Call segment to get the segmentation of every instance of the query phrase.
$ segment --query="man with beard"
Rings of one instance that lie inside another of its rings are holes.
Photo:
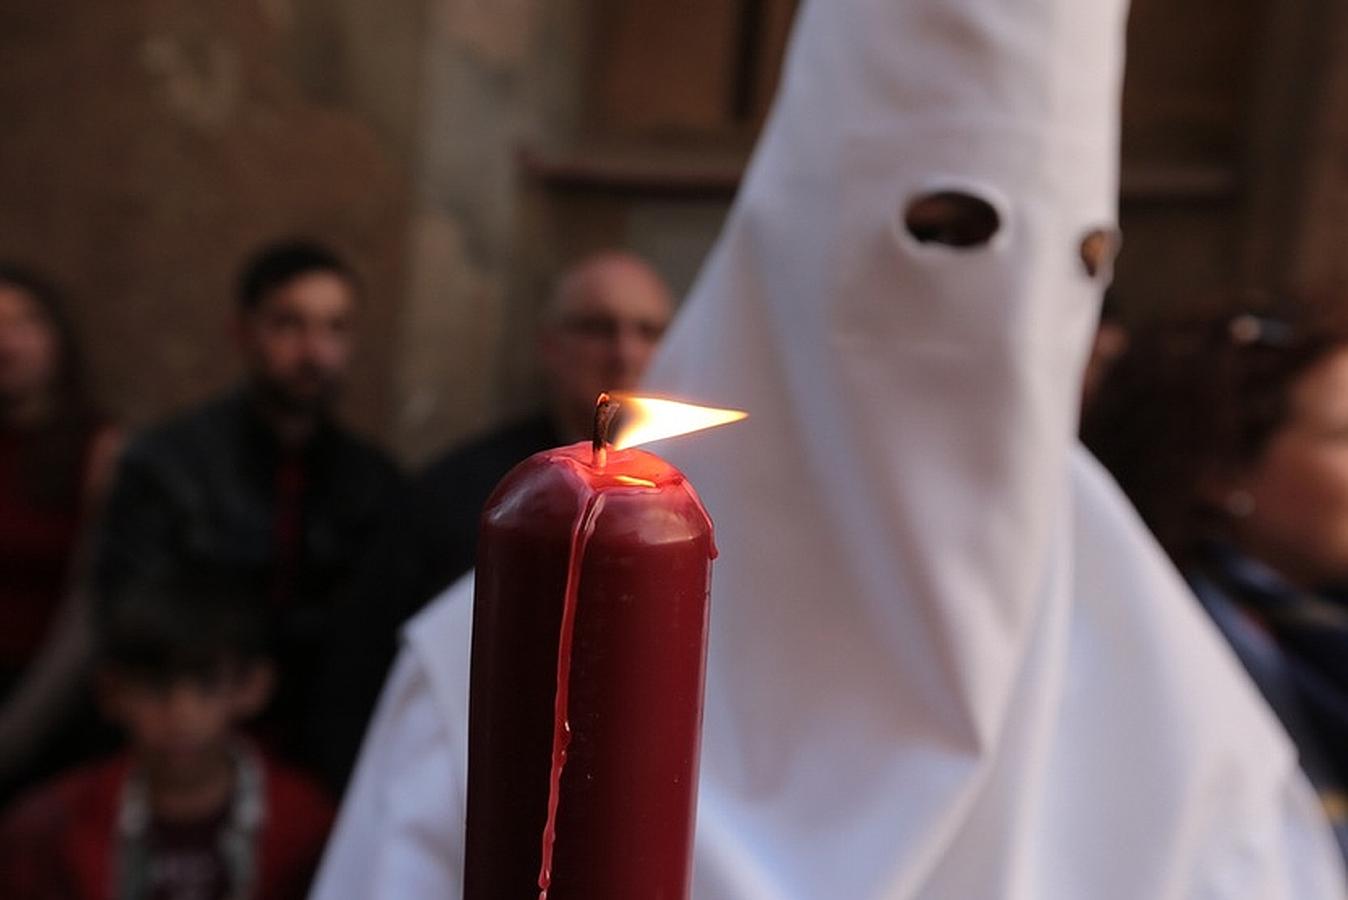
[[[361,576],[398,482],[396,471],[385,455],[340,427],[332,412],[350,363],[359,289],[354,272],[330,250],[308,242],[289,241],[266,246],[245,266],[239,281],[235,337],[247,369],[242,384],[147,431],[128,447],[109,501],[96,563],[100,597],[112,596],[127,583],[165,579],[188,567],[244,583],[269,604],[274,624],[274,648],[280,671],[280,690],[261,726],[264,738],[287,757],[339,779],[341,762],[333,763],[323,722],[325,673],[331,669],[323,655],[341,608],[356,602],[351,586],[368,582]]]

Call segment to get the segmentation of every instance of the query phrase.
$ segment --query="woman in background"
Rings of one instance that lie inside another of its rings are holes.
[[[66,745],[55,754],[43,752],[40,769],[35,761],[80,698],[89,653],[82,586],[86,537],[113,468],[120,441],[119,432],[96,410],[86,393],[80,357],[56,291],[44,278],[18,267],[0,264],[0,797],[65,761]]]
[[[1127,353],[1114,365],[1083,422],[1083,439],[1118,481],[1187,580],[1297,744],[1302,765],[1318,791],[1342,849],[1348,857],[1348,597],[1339,593],[1348,583],[1348,314],[1308,308],[1292,315],[1233,314],[1228,310],[1137,332]]]

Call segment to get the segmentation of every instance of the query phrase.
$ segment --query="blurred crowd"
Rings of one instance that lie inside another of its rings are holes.
[[[560,278],[547,306],[537,349],[548,392],[536,414],[474,438],[406,477],[383,451],[343,428],[335,413],[367,290],[344,259],[319,244],[289,239],[262,248],[239,268],[232,339],[246,374],[232,389],[130,435],[94,403],[63,295],[45,275],[0,265],[0,801],[0,883],[10,897],[97,897],[114,878],[122,897],[158,897],[303,896],[397,642],[399,625],[473,566],[478,515],[499,478],[533,452],[586,438],[598,392],[635,387],[673,313],[672,295],[649,265],[628,253],[608,252],[583,260]],[[1305,768],[1347,852],[1348,848],[1348,310],[1287,296],[1240,295],[1128,331],[1109,297],[1083,389],[1082,438],[1118,481],[1297,744]]]
[[[478,515],[498,479],[533,452],[586,438],[599,391],[634,388],[673,312],[672,296],[653,268],[629,253],[605,252],[581,261],[561,277],[548,303],[537,346],[547,399],[536,414],[450,449],[421,473],[405,477],[385,452],[343,427],[336,414],[367,292],[351,266],[329,248],[302,239],[266,245],[240,266],[231,336],[245,375],[228,391],[130,434],[95,404],[63,296],[50,278],[17,266],[0,266],[0,797],[0,894],[15,898],[98,897],[151,898],[302,897],[317,863],[334,811],[405,620],[473,565]]]

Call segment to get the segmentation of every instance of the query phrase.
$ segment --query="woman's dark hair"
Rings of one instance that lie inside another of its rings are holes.
[[[31,301],[55,337],[56,369],[52,386],[51,416],[33,432],[20,451],[21,488],[34,500],[42,504],[66,505],[77,502],[85,483],[89,440],[103,420],[88,396],[82,353],[72,325],[65,311],[63,294],[50,279],[31,269],[15,264],[0,262],[0,285],[20,292]]]
[[[1204,541],[1220,534],[1224,516],[1204,491],[1215,479],[1232,476],[1258,462],[1271,440],[1289,419],[1293,391],[1304,374],[1337,350],[1348,349],[1348,317],[1326,304],[1305,302],[1278,304],[1276,313],[1238,311],[1270,308],[1243,298],[1180,319],[1155,323],[1135,331],[1127,352],[1113,365],[1082,422],[1082,440],[1111,472],[1167,552],[1180,567],[1189,564]]]
[[[88,404],[83,360],[71,321],[66,314],[63,293],[49,278],[29,268],[0,261],[0,287],[8,287],[22,293],[30,299],[55,336],[57,345],[57,369],[54,387],[57,395],[54,399],[64,408],[86,408]]]

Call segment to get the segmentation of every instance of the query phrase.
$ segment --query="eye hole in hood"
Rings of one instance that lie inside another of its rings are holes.
[[[909,234],[920,244],[938,244],[960,249],[971,249],[987,245],[997,233],[1001,226],[1000,216],[995,207],[985,199],[960,191],[944,190],[921,195],[910,202],[905,213],[905,226]]]

